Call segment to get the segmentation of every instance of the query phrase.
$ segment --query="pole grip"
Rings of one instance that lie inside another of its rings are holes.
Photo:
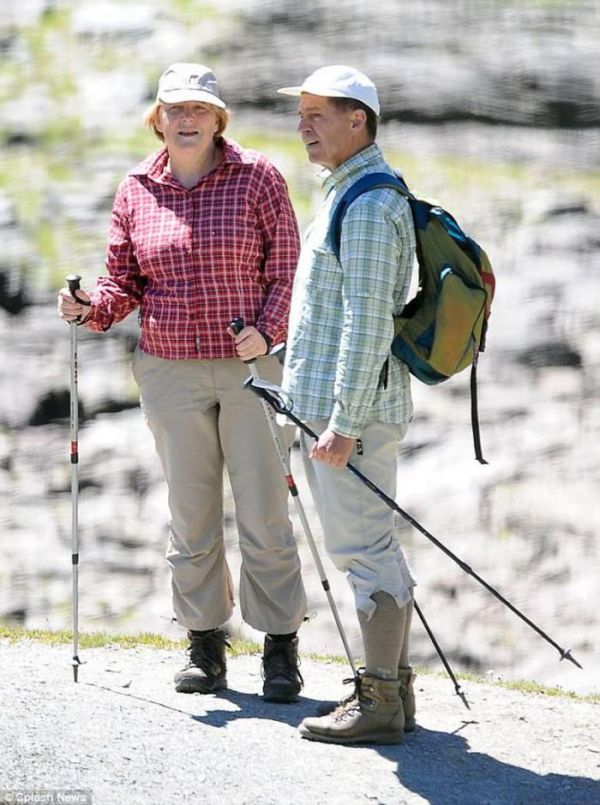
[[[74,299],[77,299],[76,295],[76,291],[80,290],[80,286],[81,276],[77,274],[70,274],[64,279],[67,283],[70,293]]]
[[[237,335],[243,330],[245,325],[243,317],[235,317],[230,323],[230,329]]]
[[[229,326],[232,331],[237,335],[243,330],[245,326],[244,319],[241,317],[236,317],[231,321]],[[254,358],[244,362],[245,364],[251,367],[255,362]]]
[[[75,300],[85,307],[91,307],[91,301],[83,299],[77,296],[77,291],[80,290],[80,286],[81,276],[77,274],[70,274],[65,278],[71,295]],[[82,316],[79,316],[70,323],[79,324],[82,320]]]

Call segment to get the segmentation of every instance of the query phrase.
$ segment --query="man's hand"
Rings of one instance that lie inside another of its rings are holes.
[[[341,436],[328,428],[322,433],[310,452],[310,458],[324,463],[335,468],[344,468],[349,460],[356,443],[355,438]]]
[[[244,361],[250,361],[260,356],[266,355],[268,351],[267,343],[261,333],[253,326],[246,326],[236,335],[230,328],[226,329],[230,336],[234,339],[238,356]]]

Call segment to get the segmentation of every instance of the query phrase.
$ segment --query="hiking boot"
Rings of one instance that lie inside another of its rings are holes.
[[[414,690],[414,684],[415,674],[410,666],[399,667],[398,671],[399,681],[399,689],[403,707],[405,719],[404,732],[413,732],[416,728],[416,706]]]
[[[298,638],[278,642],[274,640],[267,634],[265,638],[262,666],[262,672],[264,681],[263,688],[264,700],[268,702],[290,703],[298,701],[298,695],[303,685],[303,679],[298,668],[299,661],[298,654]]]
[[[410,667],[398,668],[399,682],[399,691],[404,713],[405,721],[403,730],[410,733],[416,729],[416,718],[415,720],[416,707],[414,691],[414,680],[415,676]],[[323,716],[331,713],[336,709],[344,706],[350,702],[354,697],[355,693],[351,693],[338,702],[326,701],[319,704],[316,709],[317,716]],[[355,680],[350,679],[344,681],[351,682]]]
[[[357,694],[349,701],[328,715],[318,718],[305,718],[298,729],[302,737],[316,741],[340,744],[373,743],[388,744],[397,744],[403,741],[404,715],[399,690],[398,680],[382,680],[367,674],[357,679]]]
[[[227,688],[225,647],[230,645],[227,641],[225,632],[219,628],[203,633],[188,631],[188,637],[191,643],[188,649],[189,657],[189,663],[185,668],[175,674],[174,678],[176,691],[186,693],[210,693]]]

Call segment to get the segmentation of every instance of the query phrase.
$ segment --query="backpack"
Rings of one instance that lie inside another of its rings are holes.
[[[360,195],[376,188],[387,187],[397,190],[407,199],[412,213],[416,238],[416,250],[419,273],[418,292],[394,318],[394,336],[391,346],[392,354],[407,364],[411,374],[428,385],[439,384],[471,365],[471,418],[476,460],[487,464],[482,454],[478,417],[476,372],[479,353],[484,351],[488,320],[495,287],[495,279],[489,258],[480,246],[464,232],[450,213],[440,207],[414,196],[400,175],[380,172],[363,175],[344,194],[335,209],[329,226],[329,243],[339,261],[342,223],[348,207]]]

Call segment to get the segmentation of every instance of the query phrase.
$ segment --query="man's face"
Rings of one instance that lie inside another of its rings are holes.
[[[358,150],[356,137],[357,127],[357,110],[349,110],[337,107],[326,97],[303,93],[300,98],[299,109],[299,120],[297,129],[306,148],[309,161],[327,168],[332,171],[344,162]]]

